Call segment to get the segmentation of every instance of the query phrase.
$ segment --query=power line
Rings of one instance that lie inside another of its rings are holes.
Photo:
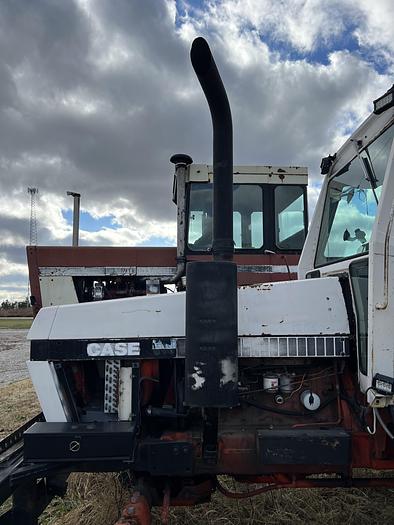
[[[38,192],[38,188],[34,187],[28,187],[28,193],[30,196],[30,222],[29,245],[37,245],[37,225],[36,202],[36,197]],[[27,289],[27,297],[30,297],[30,282],[28,276]]]

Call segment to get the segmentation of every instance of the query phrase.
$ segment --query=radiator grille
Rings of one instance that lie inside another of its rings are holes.
[[[241,357],[345,357],[349,356],[349,342],[347,337],[331,336],[307,336],[305,337],[244,337],[239,339],[238,348],[238,356]]]

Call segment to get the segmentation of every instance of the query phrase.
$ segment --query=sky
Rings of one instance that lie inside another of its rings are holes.
[[[234,164],[308,165],[310,176],[309,202],[313,210],[321,182],[320,159],[336,150],[372,110],[372,101],[392,86],[394,75],[394,0],[382,0],[146,0],[0,0],[0,300],[24,298],[27,292],[27,272],[25,247],[29,239],[30,202],[27,187],[38,187],[37,211],[38,245],[71,245],[72,199],[66,191],[81,192],[81,225],[80,240],[82,245],[176,245],[176,209],[171,199],[173,168],[168,159],[175,153],[188,153],[196,163],[211,163],[212,155],[210,113],[188,57],[193,38],[201,35],[208,40],[222,76],[232,108],[234,131]]]

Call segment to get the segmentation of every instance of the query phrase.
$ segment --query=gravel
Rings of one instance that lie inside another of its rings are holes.
[[[29,343],[26,339],[26,336],[29,330],[17,329],[2,329],[0,332],[0,385],[5,385],[28,377],[26,362],[29,358]]]

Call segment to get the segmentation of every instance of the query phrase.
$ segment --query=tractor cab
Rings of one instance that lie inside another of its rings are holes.
[[[233,183],[233,239],[236,254],[270,254],[274,253],[287,254],[297,254],[301,252],[306,236],[308,220],[307,211],[307,193],[308,171],[306,167],[293,166],[289,167],[261,166],[234,166]],[[176,168],[173,189],[173,200],[178,206],[178,226],[185,226],[180,229],[178,238],[184,238],[184,253],[191,256],[209,254],[212,246],[213,218],[213,167],[205,164],[193,164],[190,157],[183,155],[174,155]],[[187,221],[183,222],[183,213]]]
[[[175,164],[173,191],[173,200],[177,206],[177,247],[28,246],[27,251],[33,307],[36,315],[41,307],[65,304],[72,304],[139,296],[147,294],[167,292],[167,285],[176,285],[178,290],[185,290],[185,277],[187,263],[194,260],[208,260],[211,256],[213,215],[213,169],[210,165],[194,164],[188,155],[174,155],[171,159]],[[238,285],[296,278],[297,266],[306,235],[308,222],[307,209],[307,194],[308,172],[307,167],[235,166],[233,190],[233,222],[235,258],[238,268]]]
[[[348,284],[347,300],[354,305],[357,348],[358,381],[362,392],[369,392],[370,401],[374,395],[394,395],[394,349],[392,343],[394,334],[392,320],[394,313],[393,297],[394,273],[392,262],[394,251],[394,240],[392,231],[394,191],[394,165],[393,161],[394,115],[393,101],[394,91],[392,87],[388,92],[374,102],[375,111],[352,135],[335,156],[324,158],[321,165],[325,179],[307,240],[300,261],[299,278],[313,278],[331,276],[341,276]]]

